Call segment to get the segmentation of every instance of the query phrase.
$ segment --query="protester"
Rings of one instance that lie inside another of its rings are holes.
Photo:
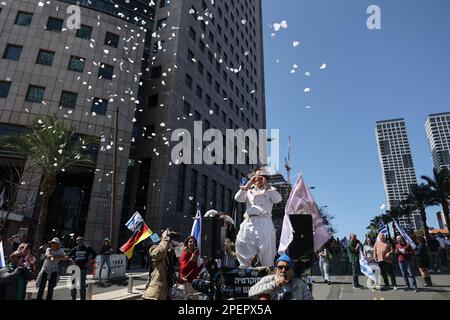
[[[313,297],[306,284],[300,279],[295,277],[294,268],[294,264],[290,257],[286,255],[282,255],[277,261],[276,266],[276,274],[263,277],[259,282],[250,288],[249,293],[249,297],[252,299],[266,300],[271,299],[300,300],[313,300]]]
[[[48,280],[47,300],[52,300],[53,296],[54,289],[56,286],[59,278],[58,265],[60,261],[64,261],[68,259],[65,253],[61,248],[61,244],[60,239],[55,237],[49,243],[50,247],[46,249],[45,256],[45,260],[41,270],[37,278],[36,285],[38,288],[37,300],[42,300],[43,294]]]
[[[114,251],[111,245],[109,238],[104,238],[104,243],[102,247],[100,252],[101,256],[101,259],[99,273],[99,279],[101,282],[102,270],[104,265],[106,264],[108,271],[107,275],[107,279],[110,279],[111,275],[111,265],[110,256]]]
[[[169,296],[169,289],[173,286],[172,272],[170,269],[172,261],[169,252],[172,246],[178,246],[178,241],[168,229],[162,233],[162,237],[160,243],[152,246],[149,250],[149,255],[151,259],[148,283],[142,298],[148,300],[168,300]]]
[[[359,282],[358,278],[360,270],[359,261],[359,256],[361,248],[361,244],[356,235],[351,233],[350,237],[350,241],[348,241],[347,248],[348,258],[352,268],[353,284],[353,288],[355,289],[360,288],[358,289],[363,289],[364,287],[359,284]]]
[[[200,253],[199,249],[197,245],[197,241],[194,237],[190,236],[184,241],[183,250],[179,260],[180,260],[180,279],[183,284],[186,291],[190,293],[194,293],[195,291],[192,287],[193,280],[197,279],[199,273],[203,265],[199,265],[198,261]]]
[[[438,235],[436,239],[439,243],[440,247],[439,245],[438,255],[441,263],[441,268],[445,270],[448,268],[446,268],[447,262],[447,258],[446,241],[442,234],[443,233],[438,233]]]
[[[76,241],[77,241],[77,246],[71,249],[71,250],[68,254],[68,256],[72,262],[80,268],[80,300],[86,300],[86,278],[88,269],[92,264],[97,254],[93,249],[85,245],[83,237],[79,236]],[[76,300],[77,296],[77,290],[75,286],[71,291],[72,300]]]
[[[26,282],[31,280],[35,277],[29,269],[24,267],[23,262],[23,254],[18,251],[14,251],[10,256],[10,261],[8,265],[0,269],[0,300],[25,300],[26,288]]]
[[[374,256],[374,246],[372,238],[368,237],[366,240],[366,243],[363,249],[363,252],[369,264],[374,264],[372,263],[376,262]]]
[[[251,266],[252,258],[257,254],[263,266],[272,266],[276,255],[276,233],[272,218],[272,211],[273,205],[278,203],[283,199],[277,190],[269,185],[267,180],[268,174],[265,170],[257,170],[248,183],[239,190],[234,197],[236,201],[242,203],[246,203],[246,212],[238,233],[236,243],[236,252],[241,268],[247,268]]]
[[[427,250],[426,240],[423,236],[418,239],[418,245],[416,249],[416,255],[418,259],[418,261],[419,271],[424,281],[425,282],[424,287],[433,287],[432,283],[431,278],[429,271],[430,264],[429,259],[428,248]]]
[[[323,278],[325,283],[329,285],[331,284],[330,280],[329,269],[329,252],[325,245],[321,247],[322,248],[318,251],[319,263],[319,267]]]
[[[384,283],[383,291],[389,289],[389,282],[387,274],[391,277],[391,280],[394,290],[398,290],[396,280],[393,269],[393,261],[392,256],[394,251],[391,245],[387,242],[384,234],[380,234],[378,240],[375,244],[374,249],[374,258],[378,263]]]
[[[430,272],[434,272],[435,270],[440,273],[440,263],[439,254],[440,244],[438,240],[436,238],[434,234],[430,234],[430,240],[428,241],[428,245],[430,260]]]
[[[398,235],[396,238],[397,244],[395,250],[397,257],[400,269],[405,281],[406,287],[405,291],[411,290],[413,285],[415,291],[418,292],[418,289],[414,273],[412,262],[413,250],[410,244],[406,243],[402,236]]]

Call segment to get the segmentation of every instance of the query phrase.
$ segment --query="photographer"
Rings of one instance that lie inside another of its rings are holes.
[[[266,300],[270,299],[275,300],[313,300],[312,295],[307,286],[301,279],[295,277],[294,270],[294,264],[290,257],[286,255],[282,255],[277,261],[276,268],[276,274],[264,277],[249,290],[249,297],[252,299]]]
[[[168,300],[168,294],[169,290],[173,285],[173,255],[169,252],[172,247],[176,247],[178,244],[177,234],[170,232],[168,228],[162,234],[162,238],[159,244],[152,246],[149,250],[149,255],[151,260],[150,265],[149,277],[147,286],[142,298],[148,300]]]

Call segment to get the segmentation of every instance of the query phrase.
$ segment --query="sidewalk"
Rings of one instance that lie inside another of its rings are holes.
[[[87,299],[89,299],[89,291],[92,290],[92,300],[118,300],[139,299],[145,289],[145,285],[148,275],[148,271],[140,269],[127,272],[124,277],[109,281],[107,286],[103,286],[101,281],[95,280],[93,279],[93,275],[88,275],[86,281],[87,286],[86,293]],[[70,299],[70,296],[67,282],[71,280],[69,275],[60,276],[60,280],[54,290],[54,300],[66,300]],[[36,299],[38,290],[36,287],[36,281],[29,281],[27,288],[27,300]],[[134,279],[132,284],[131,293],[129,292],[130,278]],[[46,296],[46,291],[44,294],[44,299]]]
[[[313,295],[316,300],[450,300],[450,275],[444,274],[432,274],[433,287],[427,288],[423,288],[424,282],[421,277],[416,277],[417,284],[419,288],[420,292],[408,291],[404,291],[405,283],[403,277],[395,277],[399,288],[397,291],[392,290],[384,291],[367,289],[366,285],[366,277],[360,276],[359,279],[360,284],[365,286],[365,289],[353,289],[352,280],[352,276],[335,276],[331,275],[331,285],[325,284],[320,276],[314,276]]]

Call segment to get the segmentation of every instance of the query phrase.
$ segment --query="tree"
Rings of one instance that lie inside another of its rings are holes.
[[[428,184],[423,184],[417,185],[418,184],[410,186],[410,194],[404,204],[410,204],[412,210],[419,210],[424,227],[425,235],[428,242],[430,240],[429,229],[427,224],[426,209],[429,206],[434,205],[432,198],[432,191]]]
[[[40,119],[34,119],[31,124],[29,129],[23,133],[8,136],[0,138],[0,147],[16,151],[20,154],[27,156],[32,165],[39,169],[41,173],[40,188],[39,199],[40,197],[40,207],[38,221],[34,240],[33,253],[38,254],[40,245],[43,243],[48,211],[49,201],[57,185],[57,176],[74,166],[86,165],[89,166],[94,163],[91,159],[84,151],[93,145],[98,143],[98,138],[80,136],[74,127],[66,128],[62,119],[58,119],[55,114],[42,120]]]
[[[326,207],[317,207],[320,216],[322,219],[323,223],[326,227],[330,235],[335,235],[337,232],[337,230],[333,222],[331,221],[333,221],[335,217],[327,212],[325,209]]]
[[[426,181],[427,185],[431,188],[431,199],[434,204],[439,203],[442,207],[445,219],[447,223],[447,228],[450,229],[450,220],[449,215],[450,217],[449,203],[448,199],[450,196],[450,172],[446,167],[440,170],[434,169],[433,172],[434,177],[422,176],[421,178]]]

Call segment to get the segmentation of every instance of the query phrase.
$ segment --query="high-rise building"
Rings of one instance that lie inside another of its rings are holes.
[[[265,128],[266,119],[265,110],[262,20],[262,9],[261,0],[218,0],[214,1],[200,0],[168,1],[158,0],[156,6],[155,23],[149,76],[142,91],[145,96],[142,102],[142,110],[137,117],[135,153],[130,157],[133,170],[129,171],[122,221],[126,220],[134,210],[138,210],[145,216],[150,228],[156,229],[170,227],[185,234],[189,233],[197,202],[203,213],[211,208],[230,213],[235,205],[233,199],[241,178],[248,175],[253,166],[248,163],[240,165],[234,164],[186,164],[174,163],[171,154],[172,148],[178,142],[171,142],[172,132],[178,129],[186,129],[193,135],[194,121],[202,121],[203,131],[213,128],[221,130],[234,129]],[[248,152],[235,147],[225,153],[244,153],[248,159]],[[195,138],[195,142],[204,147],[209,144]]]
[[[425,126],[428,139],[432,156],[434,167],[438,170],[445,168],[450,169],[450,112],[445,113],[433,114],[428,116]]]
[[[393,119],[395,120],[378,121],[376,124],[376,135],[379,157],[382,169],[383,179],[389,208],[399,206],[403,200],[407,198],[410,192],[410,186],[418,184],[415,171],[405,123],[404,119]],[[419,212],[415,211],[411,217],[401,217],[399,223],[406,228],[411,223],[416,230],[423,228]]]
[[[139,84],[145,62],[149,60],[151,32],[153,28],[154,8],[142,1],[110,0],[77,1],[73,0],[53,1],[15,0],[1,2],[0,10],[0,135],[23,131],[30,124],[31,120],[53,114],[64,121],[66,125],[75,127],[80,135],[88,135],[102,138],[99,148],[93,151],[95,166],[74,168],[58,176],[58,186],[50,203],[46,238],[53,236],[67,237],[72,233],[84,236],[92,247],[100,246],[104,237],[109,235],[111,202],[114,124],[114,109],[119,109],[117,179],[117,208],[113,215],[114,226],[113,239],[116,246],[131,142],[135,109],[138,104]],[[1,165],[0,173],[12,166],[24,172],[23,181],[19,186],[15,219],[11,224],[12,232],[23,226],[33,229],[36,224],[39,202],[40,171],[26,162],[25,156],[11,154],[4,150],[0,154]],[[81,22],[79,28],[71,28],[77,20]],[[77,3],[80,15],[77,19],[77,7],[68,7]],[[11,193],[12,185],[8,185],[6,194]],[[4,182],[0,176],[0,190]]]
[[[444,212],[442,211],[440,211],[436,213],[437,218],[439,226],[439,229],[443,229],[447,228],[448,224],[445,218]]]

